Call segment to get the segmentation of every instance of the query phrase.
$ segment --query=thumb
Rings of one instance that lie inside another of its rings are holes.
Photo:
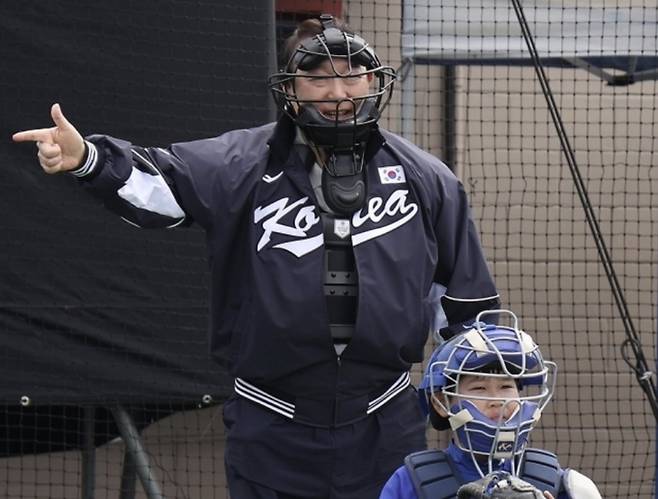
[[[73,127],[69,121],[66,118],[63,113],[59,104],[55,102],[51,109],[51,116],[53,121],[58,128],[63,129],[71,128]]]

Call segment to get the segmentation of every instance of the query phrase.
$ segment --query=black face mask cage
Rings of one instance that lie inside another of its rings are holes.
[[[270,77],[268,83],[278,108],[289,116],[306,134],[315,145],[330,150],[343,151],[357,147],[366,140],[370,132],[375,128],[383,110],[390,101],[396,76],[394,69],[388,66],[382,66],[376,54],[360,36],[342,31],[335,27],[332,16],[322,16],[323,32],[303,41],[291,56],[284,70]],[[329,59],[334,75],[314,76],[312,78],[342,78],[372,75],[375,90],[367,94],[346,99],[309,100],[301,99],[296,95],[295,82],[297,78],[309,76],[297,72],[310,70],[320,65]],[[315,105],[328,102],[336,104],[336,113],[333,119],[325,116],[317,110]],[[350,118],[343,120],[339,119],[338,107],[348,101],[353,106],[354,112]],[[336,60],[347,60],[347,70],[341,73],[336,66]],[[366,68],[356,72],[355,68]]]
[[[353,104],[355,111],[353,117],[342,122],[339,118],[334,119],[326,118],[317,122],[316,126],[321,127],[346,125],[351,126],[375,124],[390,101],[396,77],[395,71],[389,67],[382,67],[351,74],[350,77],[357,77],[371,74],[376,80],[376,86],[377,90],[363,95],[344,99],[302,99],[297,96],[295,85],[295,79],[306,76],[295,73],[281,73],[273,75],[269,78],[269,85],[278,108],[302,126],[298,121],[302,108],[314,108],[316,104],[329,103],[335,104],[337,111],[342,103],[349,102]],[[329,79],[339,77],[344,78],[348,76],[340,76],[336,71],[336,75],[317,76],[313,78]]]

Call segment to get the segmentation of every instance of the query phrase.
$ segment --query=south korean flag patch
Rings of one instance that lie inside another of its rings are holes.
[[[403,169],[401,165],[396,165],[392,166],[380,167],[378,168],[381,184],[389,184],[406,183],[406,178]]]

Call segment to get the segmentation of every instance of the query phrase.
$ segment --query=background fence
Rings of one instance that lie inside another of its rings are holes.
[[[626,334],[536,75],[523,51],[511,1],[472,2],[416,0],[293,0],[237,2],[132,1],[102,6],[69,0],[45,7],[39,2],[5,2],[0,8],[0,52],[3,68],[0,130],[7,139],[14,130],[47,122],[50,102],[59,101],[84,132],[107,132],[144,145],[163,145],[262,122],[271,115],[264,80],[271,67],[270,32],[281,41],[300,19],[325,11],[341,15],[376,48],[380,58],[399,69],[402,78],[382,124],[445,160],[464,181],[504,305],[514,310],[559,369],[557,392],[531,442],[558,452],[561,462],[594,478],[606,498],[653,497],[655,482],[655,419],[620,349]],[[125,497],[145,495],[128,466],[112,409],[126,407],[134,419],[165,497],[224,498],[223,432],[219,405],[231,386],[222,370],[205,358],[206,282],[202,235],[196,231],[144,232],[125,226],[94,204],[68,177],[44,177],[35,164],[32,151],[6,142],[0,143],[0,205],[4,213],[0,243],[0,371],[0,495],[8,497]],[[523,2],[531,28],[543,44],[547,75],[649,365],[655,366],[658,240],[656,197],[657,83],[652,67],[657,57],[656,2],[639,1],[562,2]],[[112,362],[99,366],[90,352],[100,352]],[[508,39],[506,48],[492,51],[496,39]],[[276,12],[276,31],[268,23]]]

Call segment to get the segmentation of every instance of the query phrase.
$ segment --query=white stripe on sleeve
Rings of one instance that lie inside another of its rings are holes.
[[[85,141],[88,149],[88,154],[85,163],[78,168],[69,172],[78,178],[82,178],[92,173],[95,169],[98,156],[96,146],[92,143],[88,141]]]

